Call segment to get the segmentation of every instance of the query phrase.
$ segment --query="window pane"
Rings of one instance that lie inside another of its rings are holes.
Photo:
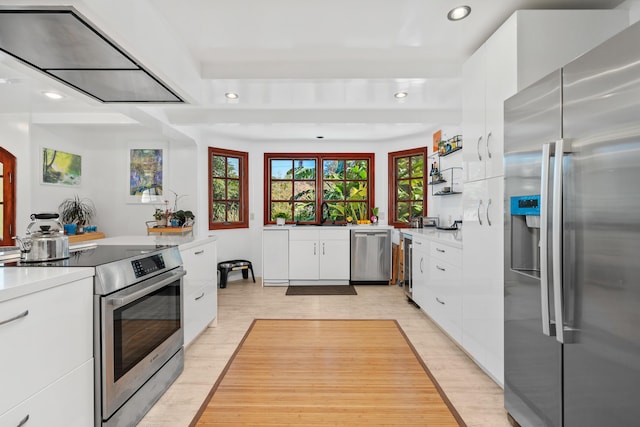
[[[271,200],[292,200],[293,194],[293,186],[291,181],[272,181],[271,192]]]
[[[213,179],[213,199],[216,200],[225,200],[226,198],[226,180],[224,179],[217,178]]]
[[[365,200],[367,197],[367,186],[365,182],[347,182],[348,199],[353,200]]]
[[[315,202],[300,202],[294,204],[295,213],[294,214],[294,219],[298,221],[307,222],[313,222],[316,220],[315,215]]]
[[[213,155],[212,173],[213,177],[224,177],[225,175],[225,157],[221,156],[217,156]]]
[[[228,157],[227,162],[227,176],[233,178],[238,178],[239,176],[239,168],[240,162],[239,158]]]
[[[414,156],[412,157],[411,158],[411,163],[412,177],[417,178],[423,177],[424,173],[424,160],[423,156]]]
[[[323,160],[323,175],[325,179],[333,179],[331,180],[340,179],[344,179],[344,160]]]
[[[270,220],[275,222],[275,214],[277,213],[284,212],[287,216],[286,220],[292,220],[292,203],[282,202],[271,202],[271,216]]]
[[[294,183],[295,192],[294,190],[294,200],[315,200],[315,181],[298,181]]]
[[[349,160],[346,162],[347,172],[347,179],[367,179],[367,160]]]
[[[397,205],[397,220],[401,222],[409,222],[409,203],[405,202],[399,202]]]
[[[316,160],[299,160],[294,160],[295,168],[295,172],[294,179],[315,179],[316,175]]]
[[[412,213],[411,216],[412,218],[424,216],[423,215],[422,203],[412,203],[411,209]]]
[[[213,222],[225,222],[226,218],[226,204],[223,202],[215,202],[213,203],[212,212]]]
[[[396,165],[397,177],[400,179],[409,177],[409,159],[405,157],[406,158],[400,158],[396,159]]]
[[[342,221],[346,219],[345,210],[345,203],[341,202],[335,203],[328,203],[329,211],[329,219],[336,221]]]
[[[344,182],[324,182],[323,200],[345,200],[344,187]]]
[[[271,160],[271,177],[274,179],[292,179],[292,174],[293,162],[290,160]]]
[[[404,201],[409,200],[410,192],[409,184],[409,180],[398,181],[397,194],[397,200],[400,201]]]
[[[239,181],[237,180],[229,180],[227,181],[228,189],[228,199],[231,200],[238,200],[240,199],[239,190]]]
[[[230,202],[228,205],[228,221],[232,222],[236,222],[240,221],[239,208],[239,203],[237,202]]]
[[[347,211],[348,215],[352,216],[352,218],[357,220],[360,219],[367,219],[368,217],[367,207],[366,203],[362,202],[357,202],[353,203],[347,203]]]
[[[411,190],[412,200],[422,200],[424,199],[423,184],[423,180],[421,179],[414,179],[412,180],[411,181]]]

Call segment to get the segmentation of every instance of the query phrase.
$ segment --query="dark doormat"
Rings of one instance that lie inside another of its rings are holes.
[[[357,295],[357,293],[354,286],[348,285],[302,285],[298,286],[288,286],[286,293],[286,295]]]

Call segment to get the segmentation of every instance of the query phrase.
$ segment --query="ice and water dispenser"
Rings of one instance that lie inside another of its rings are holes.
[[[540,278],[540,252],[539,248],[540,236],[540,195],[528,195],[526,196],[511,196],[510,201],[511,229],[511,269],[517,272],[531,276]]]

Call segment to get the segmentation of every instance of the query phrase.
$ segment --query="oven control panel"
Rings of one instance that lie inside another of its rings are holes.
[[[136,278],[142,277],[165,268],[165,263],[162,254],[156,254],[151,256],[131,261],[131,262]]]

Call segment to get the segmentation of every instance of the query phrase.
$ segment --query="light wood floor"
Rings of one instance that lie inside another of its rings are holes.
[[[219,314],[216,326],[208,328],[186,351],[185,369],[183,373],[141,422],[139,427],[187,427],[194,416],[254,319],[396,319],[418,353],[468,426],[489,427],[510,427],[503,406],[503,391],[423,313],[412,305],[407,303],[401,288],[396,286],[357,286],[358,296],[285,296],[286,287],[262,287],[257,277],[255,285],[251,280],[229,282],[225,289],[219,289]]]
[[[411,426],[456,427],[465,424],[458,421],[418,359],[395,321],[391,320],[256,320],[197,422],[197,427],[232,426]]]

